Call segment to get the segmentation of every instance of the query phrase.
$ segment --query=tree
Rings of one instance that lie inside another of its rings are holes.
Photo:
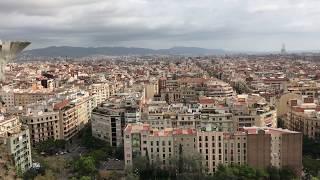
[[[139,180],[139,176],[135,175],[137,174],[131,173],[129,173],[127,174],[125,179],[128,180]]]
[[[36,149],[39,153],[44,152],[50,155],[54,154],[60,150],[64,150],[65,149],[66,141],[64,140],[55,140],[51,138],[45,141],[40,142],[36,145]]]
[[[41,168],[37,169],[32,168],[26,171],[23,175],[23,179],[27,180],[29,179],[33,179],[37,176],[40,175],[44,176],[46,172],[44,167],[39,167]]]
[[[318,176],[320,173],[320,161],[312,158],[313,157],[308,156],[304,156],[303,159],[304,172],[307,174],[305,175],[310,177],[313,176]]]
[[[133,166],[132,168],[134,169],[132,169],[134,173],[140,176],[142,176],[144,171],[148,170],[147,169],[147,159],[146,157],[138,156],[139,157],[135,157],[133,160]]]
[[[179,144],[179,152],[178,167],[178,173],[182,173],[183,169],[183,153],[182,146],[183,145]]]
[[[287,167],[282,167],[279,171],[279,172],[281,179],[294,179],[296,176],[294,172],[291,168]]]
[[[83,128],[79,134],[80,134],[81,141],[81,145],[85,147],[90,150],[98,149],[103,148],[107,146],[108,146],[107,143],[99,139],[92,136],[92,131],[91,126],[89,126],[84,128]]]
[[[85,176],[89,175],[91,176],[95,175],[96,171],[97,171],[95,165],[95,161],[93,157],[89,156],[82,156],[84,157],[79,157],[81,158],[77,160],[74,165],[74,170],[79,174]]]
[[[320,158],[320,150],[319,152],[320,146],[320,142],[317,140],[312,139],[307,137],[308,136],[304,136],[303,141],[303,155],[311,156],[312,158],[317,159],[315,158]]]
[[[220,180],[218,179],[243,180],[259,180],[266,179],[268,178],[268,174],[263,170],[259,169],[255,169],[246,165],[233,165],[229,166],[219,165],[217,169],[217,170],[213,176],[209,177],[209,179]]]
[[[53,175],[55,174],[50,170],[47,170],[45,174],[44,175],[40,175],[36,177],[35,176],[35,180],[54,180],[57,178]]]
[[[102,161],[106,160],[108,156],[107,153],[100,149],[96,149],[98,150],[94,150],[89,153],[88,156],[92,157],[96,164],[97,165],[99,165],[99,162]]]
[[[91,180],[91,177],[87,176],[82,176],[81,175],[80,180]]]
[[[279,171],[276,167],[268,167],[267,170],[269,177],[269,179],[276,180],[280,180],[280,176]]]
[[[109,180],[118,180],[119,178],[120,176],[121,178],[121,174],[119,174],[119,173],[115,171],[111,171],[107,177],[104,179]]]
[[[233,84],[233,88],[235,89],[238,94],[249,93],[251,91],[247,84],[245,84],[247,83],[242,81],[238,81]]]

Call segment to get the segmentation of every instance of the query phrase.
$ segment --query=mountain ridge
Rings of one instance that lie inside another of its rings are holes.
[[[45,48],[33,49],[24,51],[23,54],[28,55],[34,56],[53,57],[63,56],[76,57],[83,57],[97,55],[123,56],[126,55],[190,55],[194,56],[201,55],[222,55],[228,53],[222,49],[209,49],[205,48],[193,47],[178,46],[166,49],[155,49],[135,47],[109,46],[111,47],[84,47],[62,46],[51,46]]]

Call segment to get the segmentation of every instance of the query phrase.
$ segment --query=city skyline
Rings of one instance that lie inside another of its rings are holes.
[[[105,2],[100,0],[90,1],[86,0],[76,1],[36,1],[32,0],[16,1],[5,0],[0,2],[1,26],[0,35],[1,39],[9,39],[26,40],[34,42],[30,49],[42,48],[49,46],[77,46],[86,47],[117,46],[150,48],[155,49],[167,48],[178,46],[197,47],[215,49],[223,49],[233,51],[279,51],[282,43],[285,43],[288,51],[300,50],[304,51],[317,50],[320,44],[317,40],[320,26],[316,20],[319,15],[319,2],[313,0],[307,1],[289,1],[285,0],[275,1],[219,0],[214,2],[205,0],[197,2],[187,0],[171,1],[150,1],[146,0],[112,1]]]

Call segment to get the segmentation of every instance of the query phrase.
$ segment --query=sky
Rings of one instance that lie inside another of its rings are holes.
[[[238,51],[280,51],[283,42],[288,50],[320,50],[320,0],[0,0],[0,40],[27,40],[33,42],[29,49],[51,46],[75,46],[88,47],[111,46],[140,47],[159,49],[177,46],[187,46]]]

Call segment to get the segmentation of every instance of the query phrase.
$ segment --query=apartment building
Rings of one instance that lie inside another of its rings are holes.
[[[200,111],[201,112],[200,117],[201,124],[200,127],[205,127],[209,126],[212,127],[218,131],[235,131],[234,120],[233,122],[232,114],[228,107],[226,107],[221,105],[219,106],[212,106],[202,107]]]
[[[29,105],[26,113],[20,116],[21,121],[29,127],[31,139],[31,144],[34,146],[36,143],[50,139],[63,139],[60,135],[60,133],[59,112],[53,110],[52,105],[51,107],[45,104],[40,104],[39,106],[37,105]]]
[[[315,100],[311,97],[309,97],[303,96],[305,97],[290,100],[289,102],[287,115],[283,118],[285,127],[291,130],[296,131],[302,132],[302,133],[310,138],[316,139],[320,139],[320,107],[318,103],[319,102]]]
[[[267,88],[274,90],[276,92],[282,92],[287,91],[287,87],[289,80],[287,77],[281,76],[276,77],[272,76],[270,77],[266,77],[262,78],[262,82],[266,85],[269,87]]]
[[[132,124],[128,124],[124,131],[124,150],[125,154],[124,155],[125,161],[125,165],[128,166],[132,166],[133,160],[135,158],[138,156],[146,156],[147,152],[149,152],[148,149],[148,144],[147,140],[150,133],[151,128],[150,128],[149,124],[136,124],[138,125]],[[151,151],[151,147],[149,147],[150,153]],[[149,145],[151,146],[151,141]],[[152,141],[152,145],[153,147],[153,143]]]
[[[84,92],[80,91],[78,92],[72,93],[68,93],[68,97],[57,101],[58,102],[53,105],[53,110],[58,112],[59,114],[59,126],[60,130],[58,130],[59,134],[59,138],[66,140],[70,140],[74,136],[89,122],[91,118],[92,104],[93,97],[89,96],[89,92]]]
[[[104,102],[97,107],[92,111],[92,119],[91,123],[92,127],[92,135],[107,142],[112,146],[119,146],[123,144],[123,130],[127,123],[134,123],[140,121],[140,108],[137,101],[138,100],[131,96],[117,97],[115,96]]]
[[[146,100],[152,99],[156,93],[157,95],[158,93],[158,83],[154,81],[150,82],[149,82],[145,84],[144,85],[145,96]]]
[[[194,77],[182,77],[180,78],[175,75],[169,75],[165,78],[159,78],[159,91],[161,95],[169,104],[173,103],[196,102],[200,96],[204,96],[211,97],[219,99],[232,97],[235,95],[235,91],[233,89],[229,84],[217,79],[213,79]]]
[[[96,103],[94,107],[95,107],[103,102],[108,98],[110,97],[110,84],[108,83],[94,83],[96,84],[91,84],[88,88],[90,95],[95,96]]]
[[[28,105],[29,104],[40,102],[48,99],[53,96],[53,93],[51,91],[45,90],[38,90],[34,91],[25,91],[15,92],[14,95],[14,102],[15,106],[20,106],[24,107]]]
[[[247,138],[245,132],[236,132],[232,133],[230,132],[226,132],[212,131],[212,127],[207,127],[206,129],[197,131],[197,151],[202,155],[203,163],[205,170],[209,173],[213,173],[217,168],[219,164],[229,165],[236,164],[240,165],[247,163],[247,154],[246,150],[247,146]]]
[[[231,97],[235,95],[235,91],[233,89],[229,84],[219,80],[213,79],[215,80],[212,80],[208,81],[206,85],[207,87],[205,94],[207,97],[224,98]]]
[[[150,124],[152,128],[160,129],[171,128],[196,128],[200,127],[200,114],[199,105],[197,104],[191,104],[185,105],[180,103],[176,104],[172,104],[168,105],[165,101],[152,101],[147,104],[147,108],[145,109],[146,115],[146,116],[143,120],[143,122],[148,123]]]
[[[173,128],[167,128],[162,130],[152,129],[149,124],[128,124],[124,132],[125,139],[124,140],[125,161],[126,166],[132,165],[132,160],[138,156],[148,156],[150,163],[161,162],[161,166],[169,166],[171,157],[176,157],[182,153],[187,156],[193,156],[197,154],[201,154],[204,170],[208,173],[214,173],[219,164],[228,165],[238,165],[247,164],[253,167],[266,168],[270,166],[280,167],[290,167],[299,175],[302,169],[302,134],[298,132],[282,129],[263,127],[242,127],[240,131],[228,132],[215,131],[212,127],[208,127],[201,130]],[[290,149],[294,149],[298,151],[289,153]],[[181,148],[183,152],[180,152]]]
[[[21,124],[19,120],[16,116],[8,116],[0,115],[0,144],[4,144],[7,148],[6,150],[13,160],[16,168],[16,170],[21,170],[21,172],[25,172],[26,171],[30,168],[32,167],[31,151],[30,140],[30,136],[28,126],[24,125]]]
[[[302,133],[285,129],[264,127],[265,128],[257,127],[245,127],[242,129],[247,135],[247,151],[248,159],[247,164],[253,167],[266,168],[272,166],[280,168],[285,167],[289,167],[293,169],[297,175],[301,175],[302,169]]]
[[[188,157],[194,155],[196,148],[196,142],[195,135],[196,131],[192,129],[179,129],[167,128],[163,130],[152,129],[149,124],[143,124],[128,124],[124,131],[124,140],[125,162],[126,166],[131,166],[134,158],[140,156],[148,156],[150,163],[159,163],[160,161],[161,166],[166,166],[170,165],[172,159],[177,157],[181,155]]]
[[[46,100],[53,96],[52,90],[44,89],[38,89],[35,87],[28,89],[20,90],[22,89],[14,89],[11,87],[5,87],[1,89],[0,94],[1,99],[4,103],[4,106],[10,108],[17,106],[21,106],[24,107],[29,104],[36,103],[41,101]]]
[[[146,123],[150,124],[151,128],[161,129],[170,128],[176,125],[175,123],[177,118],[176,113],[174,112],[168,111],[168,104],[165,102],[167,101],[150,101],[146,103],[144,109],[144,115],[141,120]]]
[[[288,85],[287,91],[290,93],[293,93],[298,95],[311,97],[316,98],[318,98],[320,90],[320,88],[316,81],[314,81],[310,79],[302,79],[298,78],[300,79],[295,79],[291,81]]]
[[[264,98],[258,95],[250,95],[244,94],[246,95],[239,95],[234,99],[232,101],[229,105],[231,109],[233,116],[233,120],[235,124],[235,128],[237,129],[240,127],[248,127],[252,126],[265,127],[265,126],[270,127],[277,127],[277,118],[276,109],[268,103],[267,102]]]
[[[147,104],[145,109],[145,117],[143,121],[150,124],[152,128],[162,129],[167,128],[193,128],[198,129],[207,127],[208,125],[218,131],[226,131],[228,132],[235,131],[240,127],[247,127],[254,126],[265,127],[263,126],[272,127],[276,127],[277,125],[276,111],[274,107],[268,104],[264,98],[258,95],[239,95],[236,97],[228,100],[224,102],[222,102],[212,97],[207,97],[201,96],[197,103],[191,103],[185,104],[181,103],[167,104],[162,101],[152,101]]]
[[[3,106],[7,108],[12,107],[16,106],[15,105],[14,94],[13,90],[7,89],[8,88],[3,88],[0,92],[0,96],[2,103],[3,101]]]

